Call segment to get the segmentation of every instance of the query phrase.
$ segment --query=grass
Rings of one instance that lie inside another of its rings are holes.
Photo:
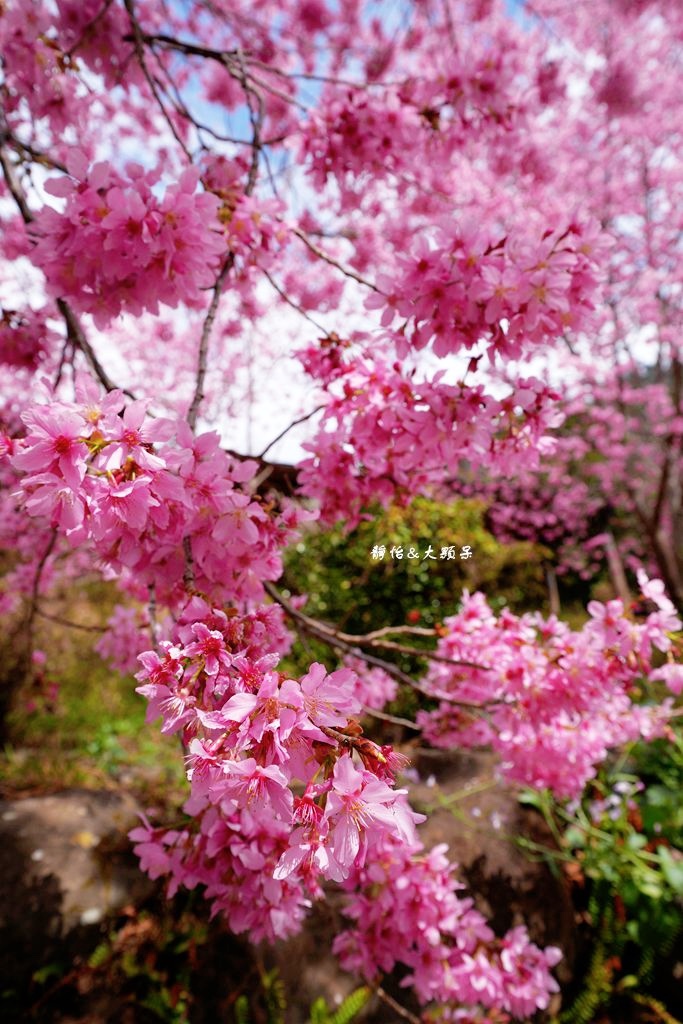
[[[136,682],[132,676],[123,677],[108,667],[93,649],[98,633],[66,626],[44,619],[38,620],[34,645],[48,655],[43,678],[30,679],[19,689],[8,722],[9,741],[0,760],[0,787],[7,796],[77,787],[126,789],[146,802],[177,805],[186,793],[183,757],[177,737],[162,737],[156,724],[145,724],[146,701],[135,692]],[[83,587],[76,598],[55,602],[49,611],[92,631],[105,622],[117,597],[107,585],[100,583]]]

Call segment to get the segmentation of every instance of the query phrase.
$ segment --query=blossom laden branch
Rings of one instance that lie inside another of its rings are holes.
[[[358,636],[338,630],[309,616],[297,609],[270,583],[266,583],[265,588],[274,600],[283,607],[289,616],[297,620],[306,631],[336,648],[359,657],[368,663],[376,666],[411,688],[430,697],[434,697],[434,693],[429,691],[419,682],[392,663],[364,650],[367,645],[372,649],[398,650],[432,660],[444,661],[452,665],[488,671],[488,666],[445,657],[417,648],[409,648],[376,639],[368,640],[362,636]],[[462,701],[453,696],[439,694],[445,700],[455,705],[477,711],[486,712],[487,703]]]

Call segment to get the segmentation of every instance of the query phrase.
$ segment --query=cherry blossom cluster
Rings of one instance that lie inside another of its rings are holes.
[[[6,366],[29,370],[35,370],[40,363],[47,349],[56,340],[56,332],[48,325],[46,316],[43,310],[24,309],[20,311],[6,309],[1,311],[0,322],[0,362]]]
[[[373,981],[379,968],[388,973],[398,964],[407,969],[401,984],[413,987],[421,1003],[446,1004],[439,1019],[452,1020],[453,1005],[464,1006],[502,1009],[520,1021],[529,1019],[537,1010],[546,1008],[551,994],[559,989],[550,969],[562,959],[560,950],[551,946],[542,951],[531,942],[524,927],[516,927],[497,940],[481,914],[474,908],[472,898],[462,898],[457,892],[465,888],[453,878],[453,865],[447,860],[445,844],[426,852],[421,844],[409,846],[386,840],[371,862],[355,869],[343,885],[353,896],[344,913],[354,924],[335,939],[334,948],[343,966]]]
[[[78,59],[84,61],[92,71],[101,74],[108,87],[120,86],[130,66],[133,46],[131,41],[125,39],[129,28],[123,7],[113,3],[102,5],[99,0],[57,0],[57,17],[51,27],[55,30],[60,49],[67,53],[77,47]]]
[[[446,466],[454,473],[460,459],[467,459],[471,464],[489,466],[513,456],[519,465],[537,460],[546,431],[558,421],[552,403],[555,392],[537,379],[518,380],[514,391],[505,399],[495,399],[480,385],[447,385],[439,374],[431,381],[418,381],[397,363],[389,366],[357,359],[342,367],[333,364],[327,403],[317,435],[303,446],[314,454],[301,464],[299,480],[303,492],[319,500],[322,518],[328,521],[344,517],[351,525],[372,502],[387,504],[443,480]]]
[[[195,437],[184,422],[150,418],[143,401],[127,402],[119,391],[102,396],[95,386],[84,386],[78,402],[34,406],[23,414],[27,436],[16,442],[12,465],[22,473],[20,493],[29,516],[40,517],[62,533],[74,545],[89,543],[106,564],[118,572],[133,573],[139,586],[156,585],[160,599],[172,603],[184,590],[188,542],[191,548],[194,585],[205,594],[216,594],[225,600],[251,600],[263,597],[263,580],[278,579],[282,569],[280,550],[300,522],[312,514],[285,502],[280,512],[266,511],[262,503],[249,495],[248,484],[257,471],[257,463],[229,457],[220,447],[218,436],[212,432]]]
[[[426,124],[413,106],[400,102],[395,92],[383,91],[383,95],[377,95],[359,89],[340,97],[336,95],[314,115],[305,127],[303,139],[303,155],[309,167],[314,185],[323,188],[331,174],[344,184],[347,178],[356,178],[366,174],[386,176],[409,166],[413,147],[419,134],[427,130]]]
[[[590,570],[604,518],[626,519],[633,545],[648,544],[672,598],[683,608],[675,529],[680,525],[683,428],[680,323],[680,48],[683,7],[678,0],[533,0],[522,19],[509,17],[507,0],[420,0],[394,16],[372,0],[270,0],[177,4],[154,0],[6,0],[0,4],[2,239],[0,357],[6,375],[0,434],[0,548],[13,554],[0,611],[17,614],[22,594],[38,615],[43,595],[95,567],[135,599],[136,609],[117,609],[97,647],[114,666],[129,672],[143,647],[140,693],[186,751],[191,789],[185,825],[168,831],[146,824],[133,834],[145,869],[176,887],[200,885],[234,929],[267,938],[291,934],[330,881],[346,889],[348,927],[335,945],[344,962],[372,980],[396,966],[442,1020],[499,1022],[547,1008],[557,951],[536,949],[520,927],[497,939],[457,885],[442,849],[423,850],[405,793],[393,785],[403,758],[364,737],[355,716],[394,697],[394,680],[352,658],[336,673],[314,664],[302,678],[289,678],[280,661],[292,640],[279,607],[264,604],[267,585],[282,574],[281,550],[309,513],[262,488],[270,465],[227,454],[216,434],[191,430],[196,413],[222,427],[240,405],[240,379],[247,376],[250,406],[265,391],[257,343],[241,365],[235,340],[248,333],[284,353],[288,322],[272,328],[270,299],[294,318],[305,369],[322,389],[324,408],[309,437],[301,493],[319,502],[324,519],[356,522],[370,507],[485,474],[478,493],[499,498],[490,516],[501,530],[564,545],[580,533],[582,568]],[[593,602],[581,630],[535,615],[494,614],[480,595],[469,596],[447,626],[424,684],[437,708],[419,714],[424,736],[438,745],[491,744],[508,778],[574,798],[612,746],[639,736],[666,734],[670,697],[657,709],[640,697],[683,692],[683,668],[673,660],[679,620],[659,584],[642,577],[646,611]],[[519,356],[547,352],[550,382],[561,378],[566,428],[552,446],[546,433],[560,422],[557,389],[510,364]],[[152,416],[143,401],[77,384],[86,365],[105,383],[111,377],[174,418]],[[432,355],[471,357],[464,379],[431,374]],[[492,392],[475,376],[480,362],[497,362],[505,388]],[[608,367],[592,377],[569,355],[582,346]],[[354,334],[359,286],[370,292],[366,332]],[[644,374],[627,355],[634,338],[653,355]],[[173,323],[155,318],[160,304],[186,307]]]
[[[394,700],[397,695],[398,687],[396,680],[380,667],[368,665],[362,658],[354,655],[346,655],[343,660],[344,666],[352,671],[355,678],[353,686],[353,695],[362,707],[378,710],[382,709],[386,704]]]
[[[504,543],[520,540],[535,542],[552,550],[560,576],[570,570],[588,579],[599,569],[602,548],[595,542],[594,530],[601,521],[605,501],[592,485],[596,462],[595,455],[589,462],[586,458],[589,450],[583,438],[572,431],[554,435],[554,450],[536,467],[521,467],[514,477],[506,477],[504,473],[491,474],[486,482],[467,480],[458,482],[458,492],[467,497],[477,496],[487,502],[487,521],[496,537]],[[577,473],[568,474],[569,465],[581,467]]]
[[[375,79],[390,70],[393,53],[388,46],[378,66],[369,69],[370,87],[326,88],[317,107],[301,128],[301,153],[316,186],[322,189],[332,177],[340,190],[341,208],[348,211],[364,190],[394,177],[408,190],[418,181],[427,183],[432,165],[435,171],[432,181],[448,175],[458,151],[469,151],[480,145],[483,138],[495,149],[498,142],[507,153],[507,164],[518,157],[510,154],[509,135],[515,128],[520,134],[527,115],[548,99],[554,80],[551,72],[532,91],[525,62],[529,59],[504,21],[492,19],[487,26],[487,41],[471,27],[493,13],[493,4],[471,3],[459,26],[463,45],[448,51],[436,37],[428,42],[423,59],[406,63],[403,77],[389,86]]]
[[[202,302],[201,289],[211,286],[219,257],[225,250],[218,220],[219,198],[197,189],[199,173],[189,168],[159,199],[154,188],[161,178],[161,169],[146,171],[137,164],[128,164],[125,175],[104,161],[89,167],[83,154],[74,151],[70,159],[68,176],[47,181],[46,190],[65,201],[63,213],[46,206],[40,211],[32,228],[37,242],[30,257],[44,273],[51,296],[68,299],[77,311],[90,313],[98,326],[103,327],[123,311],[139,316],[145,311],[158,312],[159,302],[174,308],[180,301],[193,306]]]
[[[119,605],[114,610],[101,637],[95,645],[95,650],[112,668],[122,674],[134,673],[138,667],[138,653],[148,645],[152,636],[155,641],[170,635],[171,623],[167,616],[160,622],[151,622],[148,609]]]
[[[379,276],[377,283],[380,290],[365,301],[368,308],[383,308],[382,323],[388,327],[401,318],[400,349],[423,348],[430,344],[438,357],[476,347],[483,340],[490,355],[516,359],[529,344],[537,345],[588,325],[599,277],[597,258],[606,244],[596,223],[574,221],[567,227],[544,231],[540,237],[532,238],[521,230],[494,240],[490,227],[439,228],[432,244],[423,236],[405,256],[397,255],[395,274]]]
[[[31,96],[31,111],[36,120],[48,118],[55,131],[63,131],[67,125],[81,122],[84,112],[77,102],[78,83],[75,77],[69,75],[60,47],[53,45],[53,17],[47,5],[30,0],[27,5],[12,3],[3,7],[0,18],[0,49],[3,54],[3,68],[5,76],[5,102],[11,112],[20,109],[22,102]]]
[[[446,634],[439,640],[438,653],[444,658],[467,663],[466,667],[440,662],[431,665],[424,685],[439,703],[437,709],[417,713],[426,737],[436,746],[490,745],[500,754],[502,771],[507,778],[531,787],[550,788],[560,799],[577,797],[611,749],[640,737],[648,738],[665,733],[672,702],[637,704],[634,699],[642,679],[664,680],[675,694],[681,690],[681,673],[679,664],[653,669],[653,654],[672,651],[671,634],[681,629],[681,622],[661,583],[640,575],[641,593],[657,607],[642,621],[637,621],[618,600],[588,603],[589,621],[578,631],[553,617],[546,620],[536,613],[519,617],[506,610],[496,617],[482,594],[466,595],[460,612],[445,621]],[[469,704],[486,712],[486,717],[474,716]]]
[[[344,668],[330,674],[316,662],[301,680],[290,679],[276,670],[278,659],[265,625],[257,614],[229,617],[194,598],[185,610],[172,640],[141,656],[140,691],[149,701],[148,718],[162,717],[162,733],[180,732],[189,755],[191,794],[185,809],[192,815],[193,829],[180,835],[164,836],[156,846],[150,834],[139,851],[148,867],[172,875],[175,885],[203,882],[216,910],[224,911],[233,929],[271,938],[295,931],[311,896],[319,896],[322,879],[344,880],[356,863],[363,864],[369,847],[388,834],[414,843],[416,817],[404,799],[405,791],[392,789],[395,771],[405,762],[401,756],[364,738],[354,718],[361,706],[353,695],[354,673]]]
[[[567,424],[556,436],[552,454],[536,467],[522,468],[513,478],[491,476],[484,487],[480,481],[475,489],[489,502],[489,520],[497,536],[504,541],[521,538],[537,541],[553,549],[560,573],[570,570],[586,578],[597,572],[603,554],[605,529],[614,530],[622,560],[630,567],[646,564],[657,574],[666,572],[666,551],[662,541],[657,542],[657,532],[675,538],[675,489],[670,497],[665,487],[667,479],[676,480],[683,469],[683,418],[665,383],[652,382],[632,363],[626,363],[609,376],[584,363],[580,378],[563,388],[562,407]],[[657,508],[659,521],[655,527],[644,525]]]
[[[224,914],[233,930],[272,940],[296,932],[312,899],[320,899],[324,880],[342,883],[350,896],[345,914],[355,923],[334,942],[343,964],[372,978],[401,962],[413,972],[405,977],[423,1003],[435,1001],[501,1006],[520,1018],[545,1005],[557,986],[549,971],[561,956],[556,949],[538,950],[521,927],[497,941],[470,899],[460,899],[442,846],[426,855],[414,829],[422,818],[410,809],[403,790],[394,789],[395,775],[408,762],[401,754],[366,739],[354,717],[360,710],[354,673],[346,667],[330,674],[316,662],[299,681],[277,672],[278,654],[259,614],[229,616],[194,597],[185,608],[171,640],[140,656],[139,691],[149,700],[148,719],[162,718],[162,733],[179,733],[187,750],[191,791],[185,809],[192,819],[184,830],[154,829],[147,820],[130,834],[144,869],[153,877],[168,876],[170,890],[202,884],[214,910]]]
[[[282,222],[283,206],[276,200],[262,201],[243,194],[235,199],[233,206],[224,207],[221,213],[221,219],[225,227],[225,235],[228,249],[245,264],[258,262],[262,266],[272,262],[279,249],[287,242],[288,231]]]
[[[497,25],[495,31],[501,44],[493,50],[481,48],[474,39],[471,47],[449,56],[448,63],[444,61],[437,74],[431,76],[415,75],[402,84],[399,94],[402,102],[413,104],[434,131],[446,136],[451,146],[455,143],[467,145],[476,131],[479,139],[482,131],[501,127],[507,132],[530,100],[529,93],[521,85],[520,55],[515,44],[503,25]]]

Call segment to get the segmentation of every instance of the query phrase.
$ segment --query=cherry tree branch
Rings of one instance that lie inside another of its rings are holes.
[[[32,584],[31,597],[26,618],[26,627],[27,633],[30,633],[38,610],[38,603],[40,591],[40,586],[45,568],[57,542],[58,536],[58,532],[56,528],[52,528],[47,544],[36,566]]]
[[[207,368],[208,346],[216,317],[224,284],[235,263],[235,254],[231,251],[227,256],[214,285],[212,299],[203,324],[199,343],[197,372],[195,390],[188,412],[187,421],[192,430],[195,430],[200,406],[204,396],[204,386]],[[244,193],[248,196],[252,194],[257,183],[259,159],[262,147],[261,131],[264,117],[264,109],[262,99],[256,90],[252,88],[247,79],[246,74],[243,69],[241,75],[237,75],[244,91],[247,103],[252,130],[252,156]],[[251,100],[252,96],[256,101],[258,110],[254,110]]]
[[[381,639],[375,634],[350,634],[325,625],[317,620],[310,620],[344,642],[358,646],[391,650],[427,658],[456,666],[486,671],[490,671],[491,667],[467,660],[455,659],[439,655],[434,652]],[[433,635],[438,635],[435,630]]]
[[[146,45],[153,46],[157,44],[167,49],[171,49],[189,56],[196,56],[215,61],[225,66],[226,62],[232,58],[237,57],[240,51],[236,50],[219,50],[187,40],[178,39],[163,33],[147,33],[141,32],[141,39]],[[127,36],[123,38],[128,41],[133,41],[133,36]]]
[[[385,636],[403,634],[408,635],[428,637],[434,637],[439,635],[438,630],[432,628],[403,625],[401,626],[389,626],[363,634],[362,638],[366,640],[371,640],[380,639]]]
[[[24,223],[28,225],[33,222],[34,218],[27,201],[25,194],[16,174],[16,169],[10,160],[4,146],[9,142],[9,133],[6,129],[4,111],[0,116],[0,163],[7,186],[18,208]]]
[[[263,459],[267,452],[291,430],[298,425],[310,419],[325,408],[325,404],[320,404],[311,411],[295,419],[272,440],[266,446],[258,456],[259,460]]]
[[[193,396],[188,412],[187,421],[192,430],[195,430],[200,406],[204,396],[204,386],[207,367],[208,345],[217,314],[224,283],[234,265],[235,259],[234,253],[230,252],[225,260],[213,287],[213,295],[202,328],[198,351],[198,358],[195,388]]]
[[[272,583],[265,581],[264,588],[288,615],[300,624],[303,630],[332,647],[353,654],[370,664],[381,668],[389,675],[432,700],[442,700],[470,710],[485,711],[495,700],[484,704],[459,700],[444,692],[434,692],[390,662],[364,650],[364,646],[383,646],[376,641],[367,642],[365,638],[342,632],[307,615],[294,607],[277,589]],[[412,648],[411,653],[433,660],[444,661],[457,666],[489,670],[487,666],[435,656],[432,652]]]
[[[679,611],[683,611],[683,581],[680,576],[677,565],[672,564],[658,531],[653,528],[652,519],[643,510],[633,487],[627,481],[626,489],[637,517],[643,527],[670,597]]]
[[[179,134],[175,125],[165,106],[157,84],[149,68],[145,57],[144,44],[145,38],[135,14],[134,4],[133,0],[124,0],[124,5],[128,14],[133,32],[133,41],[139,65],[160,110],[173,136],[185,155],[188,162],[192,164],[192,157],[183,140]]]
[[[79,39],[65,52],[64,57],[71,58],[88,36],[92,36],[100,20],[104,17],[114,1],[115,0],[105,0],[103,6],[83,28]]]
[[[366,634],[350,634],[334,628],[308,616],[296,609],[293,609],[303,620],[307,620],[326,633],[345,643],[360,647],[368,647],[378,649],[390,650],[426,658],[458,667],[470,668],[476,670],[490,671],[491,667],[474,662],[446,657],[430,651],[382,639],[382,635],[387,630],[382,630]],[[271,585],[266,583],[266,588],[271,595],[278,594],[277,600],[288,610],[281,594]],[[394,632],[405,627],[397,627],[393,630],[389,626],[389,631]],[[426,631],[433,636],[438,635],[436,631]]]
[[[65,299],[57,298],[56,304],[66,324],[68,336],[72,342],[84,355],[94,373],[107,391],[117,390],[117,386],[111,379],[99,360],[86,336],[79,319],[71,307]],[[135,396],[129,389],[121,388],[122,392],[134,400]]]
[[[251,59],[248,53],[241,50],[218,50],[186,40],[180,40],[162,33],[156,34],[148,34],[140,32],[140,41],[151,47],[157,44],[167,49],[171,49],[189,56],[197,56],[217,62],[234,78],[241,80],[246,65],[258,66],[268,72],[290,78],[284,73],[280,73],[275,69]],[[286,102],[306,111],[308,107],[294,96],[284,92],[272,84],[256,76],[250,71],[248,77],[256,86]]]
[[[354,280],[365,287],[375,292],[380,292],[380,289],[374,284],[341,263],[326,253],[311,241],[307,234],[302,229],[294,227],[292,231],[306,246],[312,253],[325,262],[339,270],[346,276]]]
[[[50,169],[57,170],[65,174],[69,172],[66,165],[44,152],[31,145],[20,140],[8,129],[7,134],[7,144],[18,153],[20,157],[28,156],[33,162]]]
[[[409,1024],[423,1024],[420,1018],[404,1007],[385,991],[380,985],[374,986],[374,991],[381,1000],[403,1019],[409,1022]]]
[[[187,421],[191,430],[195,432],[200,407],[204,396],[204,390],[207,368],[209,343],[218,311],[224,285],[235,264],[235,253],[231,250],[225,259],[214,284],[212,298],[203,323],[198,350],[197,371],[194,393],[188,410]],[[261,96],[248,82],[244,68],[241,68],[241,74],[237,76],[241,83],[246,99],[252,131],[252,154],[245,191],[245,195],[251,195],[256,187],[259,163],[262,146],[261,132],[265,112]],[[185,562],[184,581],[186,589],[191,593],[195,585],[194,563],[191,538],[187,536],[182,539]],[[257,104],[255,109],[252,100]]]
[[[72,344],[82,352],[95,375],[107,391],[116,390],[116,386],[102,365],[92,347],[75,312],[64,298],[56,298],[56,305],[65,322],[68,337]],[[16,169],[9,157],[5,148],[5,144],[11,144],[9,132],[7,128],[4,112],[0,111],[0,161],[5,181],[25,224],[30,225],[35,219],[27,200],[26,195],[16,173]],[[128,397],[135,398],[130,391],[122,389]]]
[[[61,616],[47,612],[39,607],[36,607],[35,614],[42,618],[68,628],[91,633],[103,634],[107,628],[103,626],[95,626],[78,623]]]
[[[373,718],[417,732],[422,732],[422,728],[409,719],[399,716],[394,715],[363,705],[363,714]]]

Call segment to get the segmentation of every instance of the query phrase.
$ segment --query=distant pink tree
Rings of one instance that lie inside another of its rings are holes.
[[[569,203],[591,213],[601,224],[608,246],[602,261],[607,278],[592,330],[583,336],[566,335],[566,350],[548,359],[551,376],[562,398],[557,408],[565,415],[565,427],[557,433],[554,455],[529,472],[522,466],[514,478],[488,481],[492,522],[500,536],[537,538],[557,550],[559,566],[590,574],[614,534],[623,561],[634,567],[643,563],[663,578],[676,607],[683,608],[683,576],[681,462],[683,451],[683,385],[680,340],[683,325],[680,210],[683,194],[679,108],[676,97],[681,70],[681,13],[679,5],[632,2],[566,5],[556,0],[542,0],[525,5],[533,23],[550,32],[556,54],[545,66],[549,82],[557,95],[559,66],[567,59],[572,67],[561,100],[555,94],[536,140],[550,184]]]

